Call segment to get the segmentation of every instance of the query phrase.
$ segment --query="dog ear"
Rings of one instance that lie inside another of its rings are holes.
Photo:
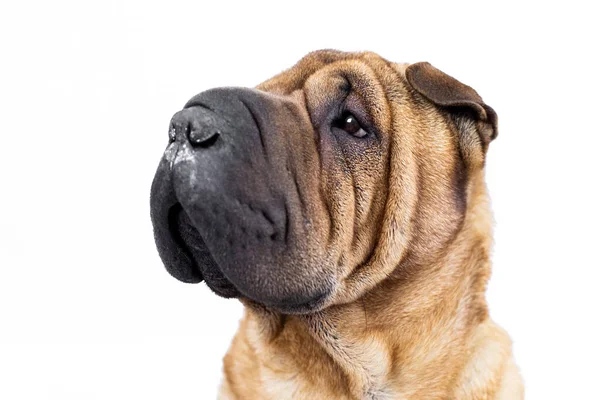
[[[498,133],[497,120],[497,115],[493,109],[484,103],[482,99],[474,89],[464,84],[434,67],[427,62],[419,62],[408,66],[405,72],[408,83],[420,94],[433,103],[447,110],[458,119],[455,119],[460,130],[465,115],[468,119],[476,121],[476,127],[485,153],[490,142],[496,138]]]

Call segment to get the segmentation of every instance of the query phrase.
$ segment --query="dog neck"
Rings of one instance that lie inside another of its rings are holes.
[[[394,397],[434,398],[447,396],[449,387],[453,387],[467,361],[469,337],[488,317],[484,293],[489,274],[490,219],[485,188],[471,195],[480,197],[468,210],[462,227],[441,257],[428,265],[404,266],[386,280],[354,302],[330,307],[317,313],[306,315],[281,315],[254,305],[246,305],[246,316],[242,322],[241,330],[245,330],[249,347],[261,361],[264,372],[283,379],[297,378],[302,371],[319,368],[319,372],[311,372],[312,379],[321,379],[338,399],[343,392],[345,397],[375,399]],[[306,387],[317,387],[319,383],[311,382]]]

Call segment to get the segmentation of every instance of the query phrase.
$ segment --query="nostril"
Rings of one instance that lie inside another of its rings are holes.
[[[221,134],[224,121],[216,114],[207,108],[201,107],[194,107],[184,109],[175,114],[172,119],[169,128],[169,139],[170,143],[177,141],[186,141],[194,147],[209,147],[215,144]]]
[[[220,135],[220,131],[214,128],[202,127],[196,128],[192,127],[188,134],[189,141],[193,146],[197,146],[205,148],[212,146],[217,140]]]

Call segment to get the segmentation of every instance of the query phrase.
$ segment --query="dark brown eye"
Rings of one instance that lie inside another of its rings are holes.
[[[342,117],[335,122],[334,126],[356,137],[361,138],[367,135],[367,132],[363,129],[358,121],[355,116],[347,112],[342,115]]]

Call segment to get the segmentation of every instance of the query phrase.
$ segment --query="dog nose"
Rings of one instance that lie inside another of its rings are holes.
[[[171,142],[178,140],[187,141],[194,147],[199,147],[206,148],[214,145],[221,134],[221,130],[220,125],[223,123],[209,110],[200,106],[196,106],[181,110],[173,116],[169,130],[169,138]]]

